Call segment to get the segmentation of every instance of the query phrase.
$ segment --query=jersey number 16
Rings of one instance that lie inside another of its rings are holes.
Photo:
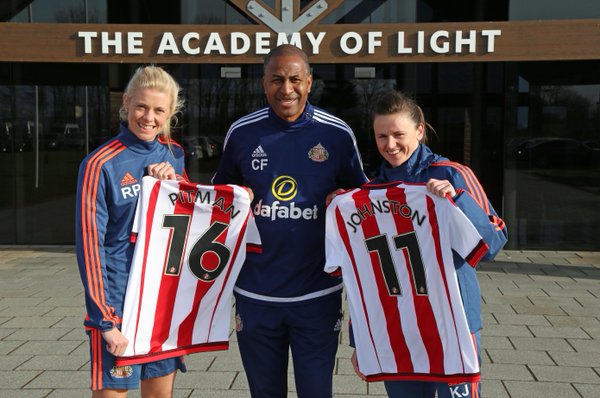
[[[217,278],[228,263],[231,253],[229,248],[216,240],[230,225],[220,222],[213,222],[202,235],[193,245],[188,256],[187,260],[191,272],[201,281],[209,282]],[[170,275],[179,275],[188,236],[191,216],[189,215],[179,214],[181,215],[165,215],[163,221],[162,227],[172,229],[168,246],[168,253],[165,268],[165,274]],[[205,267],[207,262],[211,263],[209,267]]]

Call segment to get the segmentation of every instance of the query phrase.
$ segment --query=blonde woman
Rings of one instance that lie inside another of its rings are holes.
[[[78,264],[84,288],[87,313],[84,323],[90,339],[92,397],[125,397],[129,389],[141,388],[143,398],[171,396],[177,369],[186,370],[180,357],[134,366],[114,366],[115,357],[123,353],[128,343],[120,328],[125,293],[133,251],[129,238],[142,177],[148,174],[160,179],[185,178],[183,149],[170,138],[170,129],[176,114],[181,110],[180,87],[166,71],[156,65],[138,68],[127,86],[120,111],[121,124],[119,134],[102,145],[86,157],[80,165],[78,181],[76,215],[76,244]]]

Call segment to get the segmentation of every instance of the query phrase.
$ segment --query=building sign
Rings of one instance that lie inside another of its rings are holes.
[[[310,55],[322,54],[321,46],[328,32],[285,33],[259,32],[252,34],[241,32],[234,32],[224,35],[218,32],[211,32],[204,38],[196,31],[186,32],[180,37],[176,37],[174,32],[168,31],[151,40],[159,45],[153,47],[152,56],[171,56],[175,55],[196,56],[242,56],[267,54],[273,45],[292,44],[304,49]],[[501,34],[500,30],[483,29],[481,30],[458,31],[439,30],[428,33],[427,38],[424,31],[417,31],[415,37],[407,39],[404,31],[394,32],[387,37],[387,48],[391,55],[422,54],[429,52],[436,54],[475,54],[478,48],[485,53],[494,53],[495,38]],[[79,31],[77,35],[83,42],[83,55],[141,55],[145,54],[144,32]],[[337,38],[334,44],[340,55],[345,56],[361,54],[376,55],[378,51],[383,51],[383,31],[369,31],[362,34],[355,31],[348,31]],[[479,47],[477,42],[484,42]]]
[[[303,49],[314,63],[448,62],[600,59],[600,20],[523,21],[498,22],[368,24],[320,24],[321,20],[341,4],[344,0],[314,0],[301,10],[299,0],[277,0],[274,10],[259,1],[230,0],[238,9],[257,22],[253,25],[132,25],[102,24],[32,24],[0,23],[0,61],[45,62],[198,63],[237,64],[262,62],[263,57],[275,46],[285,43],[293,44]]]

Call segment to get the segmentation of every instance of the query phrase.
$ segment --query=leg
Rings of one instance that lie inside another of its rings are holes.
[[[148,363],[141,366],[141,396],[144,398],[165,398],[172,397],[173,393],[174,383],[177,370],[181,370],[182,372],[186,372],[186,368],[182,358],[170,358],[164,360]]]
[[[141,385],[141,394],[143,398],[165,398],[172,397],[176,371],[166,375],[148,379],[142,380]]]
[[[332,398],[332,380],[341,323],[341,293],[335,293],[319,300],[314,300],[308,303],[287,307],[286,312],[286,320],[290,328],[290,343],[293,361],[297,393],[299,398]]]
[[[385,381],[384,385],[389,398],[434,398],[435,394],[435,384],[431,382],[411,381]]]
[[[285,398],[287,394],[287,371],[289,346],[287,329],[281,320],[282,307],[272,306],[267,306],[237,299],[236,303],[237,333],[238,343],[243,365],[246,373],[252,397],[261,398]]]
[[[93,391],[92,393],[92,398],[126,398],[128,390],[127,390],[106,389],[104,390]]]

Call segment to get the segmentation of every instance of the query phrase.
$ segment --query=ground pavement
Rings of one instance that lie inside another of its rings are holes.
[[[502,251],[494,262],[480,264],[479,277],[482,289],[485,328],[482,334],[483,354],[483,396],[493,398],[536,398],[600,397],[600,252],[568,252]],[[63,398],[88,396],[89,374],[88,346],[81,323],[84,314],[82,288],[77,269],[73,247],[30,247],[0,246],[0,398],[47,397]],[[227,398],[248,397],[247,385],[233,333],[230,351],[194,354],[186,358],[188,372],[177,376],[175,397],[204,397]],[[347,343],[347,329],[344,327],[335,368],[334,389],[336,397],[386,396],[382,383],[364,383],[354,374],[349,359],[352,352]],[[295,397],[293,377],[290,372],[290,397]],[[130,397],[139,397],[139,393],[131,393]]]

